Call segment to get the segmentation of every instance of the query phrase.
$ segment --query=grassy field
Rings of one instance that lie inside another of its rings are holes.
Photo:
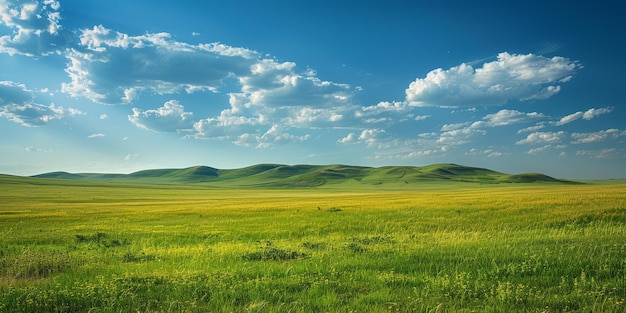
[[[286,190],[226,189],[202,186],[149,185],[36,179],[0,176],[0,312],[624,312],[626,308],[626,183],[564,185],[560,184],[436,185],[402,190],[327,188],[306,188]]]

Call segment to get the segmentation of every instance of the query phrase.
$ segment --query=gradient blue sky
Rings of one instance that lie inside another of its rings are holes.
[[[626,32],[626,7],[619,1],[337,1],[168,1],[0,0],[0,173],[27,175],[59,170],[74,172],[130,172],[151,168],[179,168],[198,165],[232,169],[258,163],[381,165],[422,165],[449,162],[488,168],[509,173],[538,172],[565,178],[626,178],[626,95],[624,87]]]

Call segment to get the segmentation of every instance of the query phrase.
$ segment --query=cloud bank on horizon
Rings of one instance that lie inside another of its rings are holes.
[[[559,96],[585,67],[584,62],[557,55],[551,56],[500,51],[495,58],[477,64],[461,62],[448,68],[436,68],[405,83],[405,95],[397,94],[399,98],[367,103],[360,97],[364,86],[324,79],[311,67],[302,68],[294,61],[283,61],[266,53],[217,42],[196,43],[186,42],[167,32],[135,34],[127,34],[100,24],[77,29],[65,28],[61,1],[18,1],[0,0],[0,54],[26,62],[42,62],[47,59],[64,59],[63,65],[56,70],[65,73],[66,80],[43,88],[30,86],[28,81],[12,80],[9,72],[0,78],[0,114],[6,121],[30,128],[46,128],[54,121],[73,123],[89,114],[100,115],[100,120],[121,123],[91,108],[99,106],[116,106],[128,111],[125,120],[141,132],[176,135],[184,141],[199,144],[222,142],[260,151],[275,147],[323,140],[332,149],[359,149],[371,159],[392,161],[440,157],[481,155],[487,158],[503,158],[514,154],[520,146],[528,156],[552,151],[562,157],[568,154],[590,158],[624,157],[623,141],[626,131],[615,126],[603,129],[572,131],[564,127],[614,114],[620,103],[589,106],[584,109],[567,111],[558,116],[536,110],[552,104],[545,100]],[[510,138],[494,138],[497,133],[514,126]],[[103,132],[93,129],[88,137],[93,139],[105,137]],[[120,158],[135,160],[141,153],[124,153]],[[602,142],[609,143],[607,147],[590,146]],[[524,109],[527,103],[532,103],[533,110]]]

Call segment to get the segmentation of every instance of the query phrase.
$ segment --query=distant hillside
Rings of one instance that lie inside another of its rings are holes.
[[[557,179],[538,173],[531,173],[511,175],[486,169],[453,164],[435,164],[422,167],[406,166],[367,167],[343,165],[301,165],[260,164],[237,169],[220,169],[204,166],[197,166],[180,169],[159,169],[145,170],[128,174],[111,174],[54,172],[31,176],[37,178],[47,178],[71,180],[99,181],[162,184],[208,184],[230,187],[310,187],[337,184],[381,185],[385,186],[448,182],[492,184],[501,183],[574,183]]]

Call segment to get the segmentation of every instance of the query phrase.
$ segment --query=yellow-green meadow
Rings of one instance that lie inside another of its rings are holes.
[[[371,188],[295,188],[287,189],[221,188],[199,184],[161,185],[54,180],[1,176],[0,187],[0,312],[590,312],[623,312],[626,308],[626,184],[618,182],[602,184],[443,184],[394,190]]]

